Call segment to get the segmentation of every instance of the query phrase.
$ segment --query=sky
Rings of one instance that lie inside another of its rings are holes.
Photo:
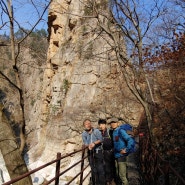
[[[12,0],[12,3],[14,15],[15,20],[19,23],[20,26],[26,29],[29,29],[29,31],[38,20],[45,8],[49,1],[50,0]],[[1,24],[2,26],[4,22],[8,21],[8,18],[6,14],[4,12],[2,18],[0,18],[0,34],[4,34],[4,33],[8,34],[9,32],[9,24],[8,24],[2,28],[1,29]],[[46,11],[43,17],[43,18],[37,26],[36,29],[47,29],[47,24],[48,12]],[[14,27],[14,31],[16,32],[19,28],[15,22]],[[2,8],[0,8],[0,11],[2,15]],[[34,2],[34,6],[32,3],[30,2]]]
[[[37,21],[40,15],[43,11],[45,6],[51,1],[49,0],[10,0],[8,1],[12,1],[13,8],[15,20],[19,23],[21,27],[25,28],[30,30]],[[6,14],[4,12],[2,15],[2,8],[0,7],[0,33],[1,35],[5,33],[8,34],[9,34],[9,24],[8,24],[2,28],[1,27],[2,26],[4,22],[8,21],[8,18]],[[40,22],[36,28],[37,29],[43,29],[47,30],[47,25],[48,13],[47,10],[43,17],[43,20],[41,21]],[[146,4],[149,6],[151,6],[151,0],[141,0]],[[174,6],[174,10],[175,8],[177,9],[176,12],[180,12],[183,10],[180,10],[178,6]],[[14,29],[15,32],[19,29],[17,25],[16,24],[14,25],[15,31]],[[167,2],[167,0],[159,0],[159,2],[163,3]],[[4,0],[0,0],[0,4],[2,2],[7,2]],[[184,20],[184,14],[180,13],[183,17],[182,19]],[[34,5],[32,3],[33,1]],[[172,15],[171,15],[172,17],[174,16]]]

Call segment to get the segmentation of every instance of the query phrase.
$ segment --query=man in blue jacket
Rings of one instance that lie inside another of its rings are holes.
[[[125,130],[119,128],[118,118],[112,118],[109,122],[113,131],[113,136],[114,150],[114,154],[116,161],[116,168],[117,174],[119,177],[123,185],[128,185],[127,172],[126,156],[128,155],[129,151],[130,150],[133,143],[132,137],[128,135]]]

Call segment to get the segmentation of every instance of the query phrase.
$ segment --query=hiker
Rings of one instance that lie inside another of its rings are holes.
[[[118,120],[117,118],[113,118],[109,120],[110,125],[113,130],[113,135],[114,149],[114,153],[116,165],[116,169],[117,175],[120,179],[122,184],[124,185],[128,185],[127,172],[127,170],[126,157],[131,149],[133,144],[133,139],[128,135],[126,131],[122,129],[120,130],[118,129],[120,129],[119,125]],[[120,182],[116,182],[117,185]]]
[[[105,171],[106,185],[110,185],[114,183],[115,173],[116,175],[115,164],[114,155],[113,146],[113,142],[111,138],[111,137],[113,130],[107,128],[107,123],[105,119],[99,119],[98,123],[100,131],[101,131],[103,139],[103,145],[104,163]]]
[[[91,174],[92,184],[95,185],[105,185],[105,174],[103,164],[103,154],[102,143],[101,143],[103,139],[102,138],[101,132],[97,128],[93,128],[89,119],[85,119],[83,123],[84,129],[83,133],[82,134],[82,138],[84,145],[88,147],[88,158],[91,169]]]

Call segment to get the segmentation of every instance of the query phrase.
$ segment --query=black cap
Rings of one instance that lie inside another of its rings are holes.
[[[98,125],[102,124],[106,124],[107,123],[105,119],[99,119],[98,121]]]

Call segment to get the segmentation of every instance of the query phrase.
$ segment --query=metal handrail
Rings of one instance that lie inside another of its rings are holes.
[[[139,140],[140,160],[140,166],[143,178],[147,185],[149,184],[152,185],[158,184],[169,185],[185,185],[185,181],[171,165],[170,163],[162,159],[162,158],[155,148],[152,146],[151,141],[148,134],[146,129],[146,133],[144,129],[142,131],[143,133],[139,135],[140,142]],[[82,149],[77,150],[68,154],[61,156],[61,153],[57,153],[57,157],[56,159],[45,164],[20,176],[13,179],[1,185],[9,185],[14,183],[50,165],[56,163],[56,167],[55,176],[47,182],[44,183],[44,185],[48,185],[52,182],[55,181],[55,185],[59,185],[59,177],[77,165],[81,163],[81,168],[80,172],[73,177],[66,185],[68,185],[73,181],[80,175],[80,185],[82,185],[85,179],[87,178],[91,171],[88,172],[84,178],[83,177],[83,172],[88,168],[89,164],[88,165],[84,167],[84,160],[89,156],[85,156],[85,151],[88,147],[82,147]],[[61,160],[72,155],[77,153],[82,151],[82,153],[81,160],[77,161],[76,163],[64,170],[64,171],[60,172],[60,164]],[[172,180],[172,175],[173,177],[173,183]]]
[[[59,183],[59,177],[65,173],[69,170],[71,169],[81,162],[81,170],[76,177],[76,178],[80,175],[81,175],[80,179],[80,183],[81,185],[84,180],[83,178],[83,174],[84,170],[90,165],[87,165],[84,169],[84,161],[87,157],[86,155],[84,158],[85,149],[86,151],[87,147],[81,147],[83,148],[70,153],[63,156],[61,156],[61,153],[57,153],[57,157],[56,159],[49,162],[35,169],[28,172],[13,179],[9,181],[2,184],[3,185],[10,185],[21,180],[22,179],[29,176],[34,173],[52,164],[56,163],[56,166],[55,177],[50,180],[50,181],[45,183],[44,185],[48,185],[49,184],[55,180],[55,185],[58,185]],[[65,158],[77,153],[82,151],[82,155],[81,160],[77,162],[62,172],[60,174],[60,161]],[[90,174],[90,173],[91,172],[87,173]],[[87,177],[88,176],[84,177],[87,178]],[[74,177],[73,180],[75,179]]]
[[[47,182],[43,185],[47,185],[54,181],[54,180],[62,175],[74,167],[81,162],[86,158],[88,157],[85,157],[85,158],[75,163],[71,166],[65,170],[63,171],[58,175],[51,179]]]

